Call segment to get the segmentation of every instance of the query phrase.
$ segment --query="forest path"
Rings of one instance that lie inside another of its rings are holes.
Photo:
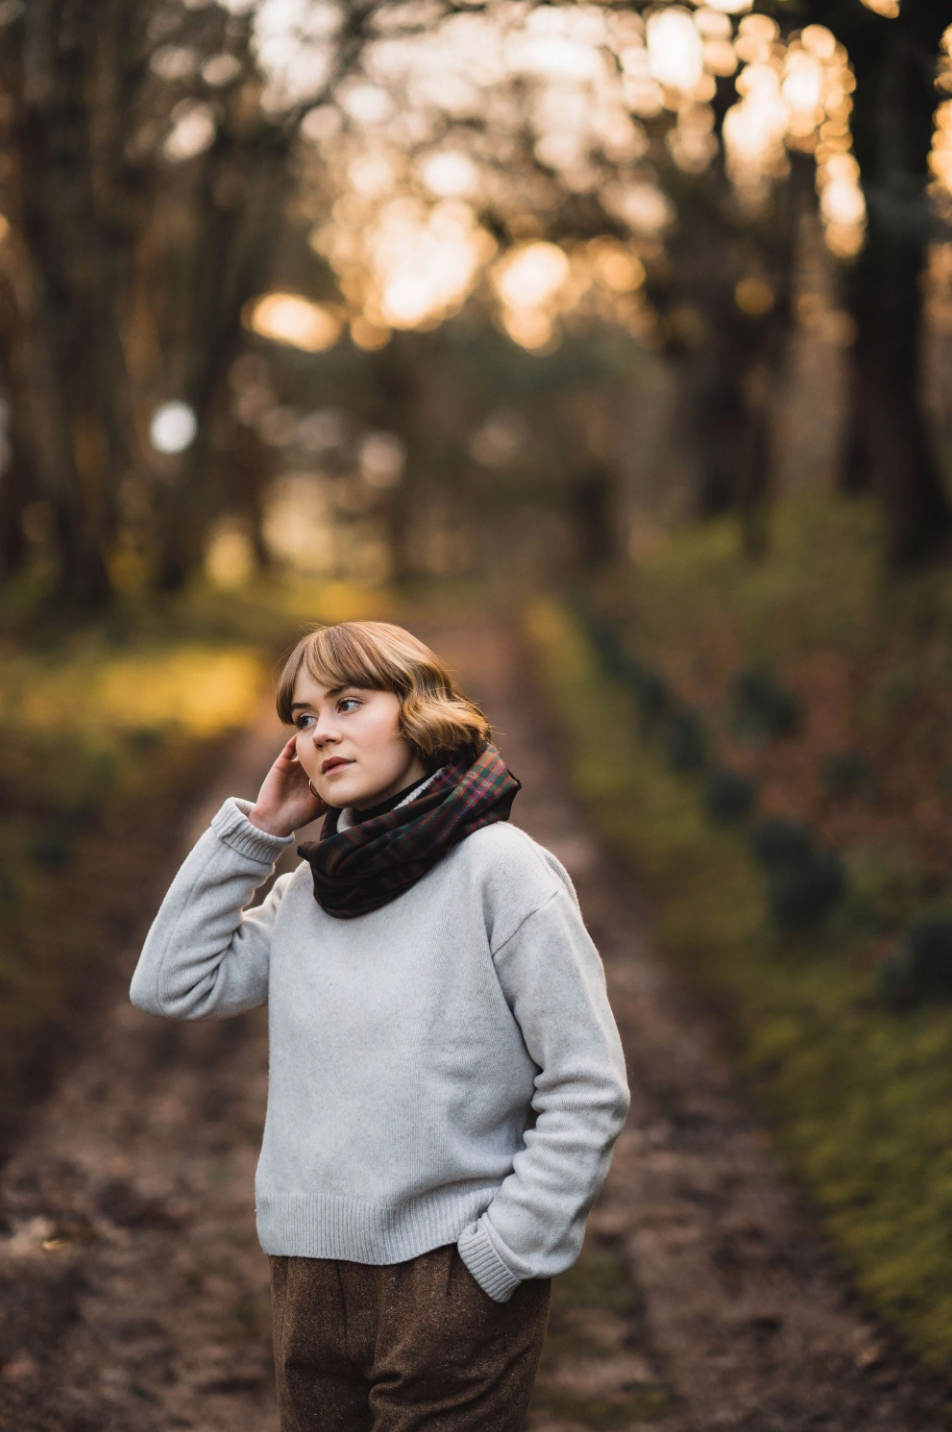
[[[643,912],[625,874],[607,859],[568,792],[520,644],[504,624],[475,620],[410,623],[447,658],[496,723],[500,747],[524,783],[513,818],[563,860],[576,880],[587,922],[605,959],[612,1002],[625,1040],[633,1092],[633,1108],[580,1263],[557,1283],[552,1325],[530,1422],[531,1432],[585,1432],[653,1426],[663,1432],[730,1428],[753,1432],[930,1432],[943,1426],[940,1392],[891,1350],[857,1304],[807,1217],[772,1166],[769,1141],[748,1115],[718,1047],[718,1026],[677,977],[651,955]],[[262,1012],[221,1023],[191,1025],[151,1020],[129,1007],[125,994],[136,951],[127,949],[118,960],[114,988],[83,1054],[41,1109],[0,1179],[0,1426],[25,1432],[277,1432],[268,1337],[267,1266],[254,1235],[252,1182],[266,1093],[266,1032]],[[275,720],[266,713],[237,746],[231,768],[190,817],[168,873],[226,794],[252,794],[283,738]]]

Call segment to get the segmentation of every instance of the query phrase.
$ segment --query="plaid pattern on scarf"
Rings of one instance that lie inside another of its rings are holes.
[[[383,907],[414,884],[454,846],[478,829],[509,817],[512,803],[522,785],[508,770],[495,747],[489,744],[472,764],[452,763],[439,770],[416,797],[390,811],[338,832],[339,811],[333,808],[327,813],[320,839],[299,845],[297,853],[311,865],[315,898],[326,912],[338,918],[353,918]]]

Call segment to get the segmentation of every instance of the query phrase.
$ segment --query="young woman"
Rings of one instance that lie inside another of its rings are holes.
[[[490,743],[490,725],[431,650],[399,626],[359,621],[319,629],[297,643],[279,682],[277,712],[294,729],[253,802],[227,799],[177,875],[150,931],[132,982],[132,1002],[147,1012],[177,1018],[221,1017],[269,1004],[270,1096],[256,1183],[258,1232],[271,1263],[277,1379],[283,1432],[518,1432],[523,1422],[545,1331],[550,1277],[573,1264],[628,1106],[624,1063],[597,953],[586,931],[569,877],[555,858],[507,820],[519,784]],[[299,846],[302,864],[278,878],[260,906],[245,908],[299,828],[323,814],[321,839]]]

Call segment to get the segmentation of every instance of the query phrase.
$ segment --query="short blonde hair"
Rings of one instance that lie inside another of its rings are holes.
[[[483,750],[492,737],[491,725],[479,707],[465,696],[440,658],[418,638],[397,625],[374,621],[354,621],[319,627],[301,639],[288,657],[279,680],[276,701],[278,715],[284,724],[293,725],[292,701],[296,679],[303,668],[322,685],[332,689],[349,686],[394,692],[401,701],[401,727],[404,737],[425,762],[432,765],[463,756],[473,761]]]

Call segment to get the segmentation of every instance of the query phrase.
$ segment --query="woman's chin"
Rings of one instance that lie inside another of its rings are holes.
[[[401,784],[411,784],[413,779],[412,773],[403,781],[401,773],[385,782],[368,780],[365,773],[359,774],[350,767],[336,777],[332,772],[322,776],[315,784],[323,800],[329,805],[338,809],[353,808],[360,810],[371,808],[388,798],[393,792],[401,789]]]
[[[317,787],[321,796],[327,804],[337,809],[369,807],[375,803],[374,794],[368,791],[363,784],[342,780],[321,781]]]

